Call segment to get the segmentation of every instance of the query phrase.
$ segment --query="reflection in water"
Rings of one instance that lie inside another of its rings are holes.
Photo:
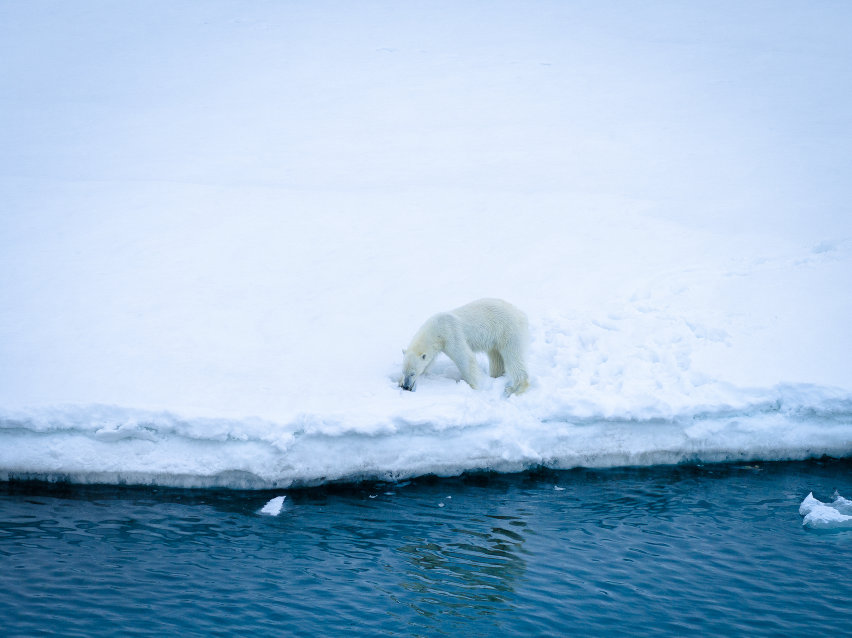
[[[410,606],[421,615],[430,618],[438,614],[448,614],[461,617],[491,615],[511,598],[517,581],[527,569],[522,555],[526,523],[516,516],[488,516],[464,522],[464,527],[452,527],[446,531],[446,538],[436,538],[437,534],[424,537],[405,537],[406,542],[397,550],[407,556],[410,565],[401,584],[407,591],[418,594]]]

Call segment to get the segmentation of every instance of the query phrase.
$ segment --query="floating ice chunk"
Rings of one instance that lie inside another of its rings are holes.
[[[852,516],[852,500],[846,499],[841,496],[836,491],[834,495],[835,499],[833,503],[832,506],[836,509],[842,514],[848,515]]]
[[[805,516],[808,514],[816,507],[823,505],[821,502],[814,498],[813,494],[812,492],[808,494],[800,505],[799,512],[800,516]]]
[[[852,502],[835,493],[833,503],[824,503],[813,497],[811,492],[800,505],[799,512],[804,518],[803,525],[813,529],[852,529]]]
[[[264,506],[259,512],[266,515],[275,516],[279,515],[283,507],[284,500],[286,499],[286,496],[279,496],[272,499],[268,502]]]
[[[803,524],[808,527],[815,529],[832,529],[847,528],[852,529],[852,516],[842,514],[831,506],[825,505],[816,508],[804,517]]]

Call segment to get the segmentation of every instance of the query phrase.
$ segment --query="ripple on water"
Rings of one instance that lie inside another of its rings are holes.
[[[0,493],[0,614],[4,619],[4,636],[21,636],[59,629],[66,635],[137,634],[366,635],[509,635],[630,633],[743,635],[840,634],[852,623],[852,589],[842,562],[852,533],[821,534],[803,529],[797,508],[809,491],[826,497],[849,483],[850,461],[768,464],[748,472],[729,466],[557,472],[415,481],[398,486],[362,485],[290,492],[278,517],[257,514],[271,496],[265,493],[97,488],[4,484]]]

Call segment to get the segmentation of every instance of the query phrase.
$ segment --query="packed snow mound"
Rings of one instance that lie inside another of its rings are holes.
[[[813,493],[809,493],[800,506],[799,512],[803,517],[803,525],[813,529],[829,530],[838,529],[852,529],[852,502],[835,492],[834,499],[831,503],[824,503],[814,498]]]

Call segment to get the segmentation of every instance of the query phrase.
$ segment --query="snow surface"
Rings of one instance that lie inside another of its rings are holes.
[[[830,503],[824,503],[813,497],[813,493],[809,493],[800,506],[799,512],[803,517],[803,526],[815,529],[827,530],[842,529],[852,529],[852,501],[844,498],[837,493],[834,494],[834,501]]]
[[[573,2],[418,3],[55,2],[0,3],[0,476],[180,485],[268,487],[470,470],[796,458],[852,454],[852,178],[852,5],[840,2],[669,3]],[[504,401],[501,379],[474,393],[443,358],[413,394],[397,389],[401,350],[427,316],[487,295],[508,299],[531,319],[530,392]]]

